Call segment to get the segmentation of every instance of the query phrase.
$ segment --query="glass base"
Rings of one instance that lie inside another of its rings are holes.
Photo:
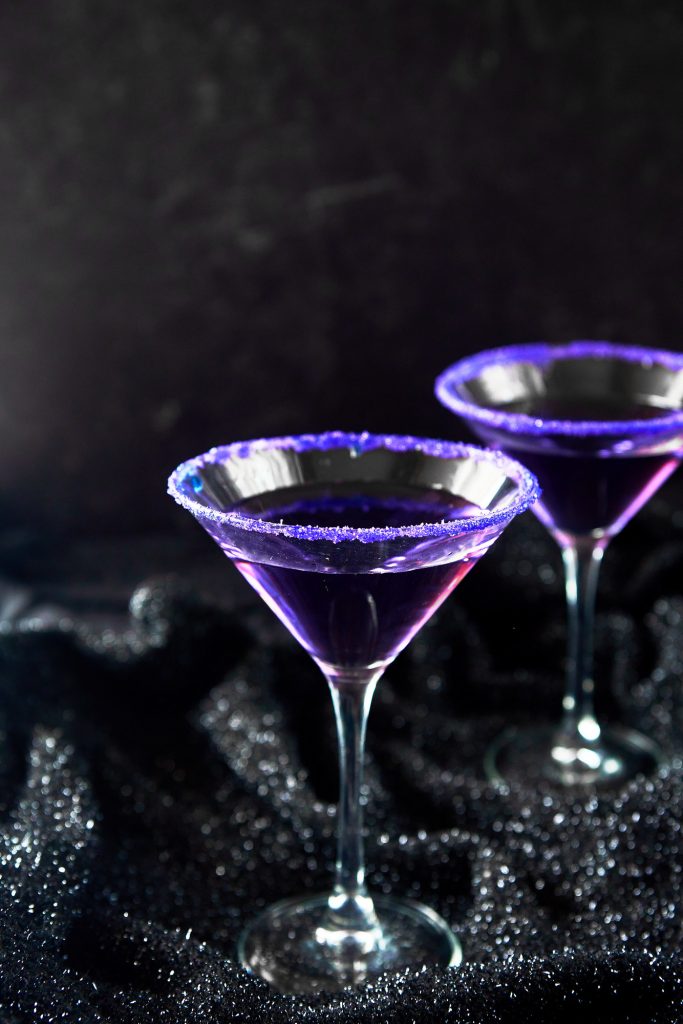
[[[602,727],[598,741],[574,745],[563,739],[557,727],[546,726],[521,730],[507,729],[490,748],[485,756],[484,766],[488,778],[502,787],[512,783],[532,785],[540,778],[562,786],[599,786],[619,783],[640,774],[651,774],[661,761],[661,753],[658,747],[645,736],[633,730],[618,726]]]
[[[458,966],[462,959],[461,946],[446,923],[432,910],[416,902],[380,897],[372,897],[380,927],[368,937],[361,933],[329,931],[328,895],[304,899],[289,899],[271,906],[250,924],[243,933],[238,944],[238,955],[242,964],[282,993],[293,994],[335,991],[373,980],[384,972],[429,966]]]

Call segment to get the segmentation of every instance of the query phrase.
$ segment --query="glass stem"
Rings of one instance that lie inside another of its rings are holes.
[[[594,679],[593,654],[595,605],[600,566],[608,539],[574,538],[562,547],[568,618],[568,641],[567,682],[563,705],[561,733],[563,742],[580,747],[597,743],[600,738],[600,728],[594,714]]]
[[[337,822],[338,836],[336,871],[334,888],[329,900],[328,926],[331,932],[365,934],[374,943],[379,933],[379,926],[372,900],[365,887],[364,843],[363,834],[363,769],[366,728],[369,709],[381,671],[328,676],[335,713],[339,745],[340,782]]]

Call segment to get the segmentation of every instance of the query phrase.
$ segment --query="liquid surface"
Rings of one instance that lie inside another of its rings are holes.
[[[645,420],[661,417],[672,411],[670,407],[629,399],[628,396],[614,395],[599,397],[557,397],[544,395],[499,406],[506,412],[528,415],[534,418],[576,421],[622,421]]]
[[[615,535],[659,488],[680,463],[674,437],[640,435],[631,437],[622,435],[577,437],[550,435],[518,435],[498,430],[485,429],[480,432],[488,443],[498,446],[520,460],[538,477],[543,493],[534,510],[543,523],[561,539],[593,535]],[[665,415],[670,409],[630,399],[627,395],[612,395],[602,398],[559,398],[544,396],[499,406],[503,411],[523,413],[534,418],[581,421],[617,421],[646,420]]]
[[[396,484],[366,482],[362,484],[304,485],[274,490],[245,500],[232,507],[243,516],[290,525],[326,527],[377,528],[383,527],[396,528],[427,523],[439,523],[477,514],[481,509],[444,490]]]
[[[354,573],[319,572],[235,559],[236,566],[285,625],[326,671],[339,675],[367,666],[385,666],[395,657],[470,570],[482,551],[479,547],[476,557],[471,554],[446,564],[426,565],[406,571]],[[394,527],[456,519],[479,510],[453,494],[428,488],[363,484],[360,494],[357,485],[288,488],[252,498],[235,507],[242,515],[252,515],[275,522],[315,526]]]

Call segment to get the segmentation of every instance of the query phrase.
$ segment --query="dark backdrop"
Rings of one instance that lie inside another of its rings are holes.
[[[164,495],[166,473],[176,462],[215,442],[271,433],[339,426],[462,436],[463,430],[432,398],[432,378],[449,360],[482,346],[535,338],[603,337],[680,347],[681,333],[683,18],[678,0],[593,2],[522,0],[373,0],[349,4],[333,0],[207,0],[203,2],[42,0],[32,5],[6,0],[0,9],[0,503],[3,524],[80,536],[178,527],[182,515]]]

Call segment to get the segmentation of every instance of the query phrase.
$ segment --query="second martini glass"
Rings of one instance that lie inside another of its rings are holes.
[[[542,775],[566,785],[602,783],[653,770],[659,756],[656,746],[635,730],[598,723],[594,713],[593,640],[595,598],[600,564],[607,545],[677,467],[683,440],[683,354],[593,341],[553,345],[538,343],[486,351],[453,364],[436,382],[436,395],[445,406],[467,420],[474,432],[489,443],[515,455],[538,476],[544,494],[533,510],[561,547],[565,571],[569,629],[567,686],[560,725],[507,732],[488,754],[487,770],[499,782]]]
[[[332,694],[339,740],[340,788],[336,877],[331,894],[286,900],[269,908],[248,927],[239,943],[241,963],[285,993],[333,990],[371,979],[388,970],[459,963],[461,947],[443,920],[431,909],[403,898],[372,897],[365,886],[361,794],[365,727],[373,692],[382,673],[515,516],[538,497],[535,478],[512,459],[474,447],[414,438],[338,433],[260,440],[217,448],[180,466],[168,481],[171,495],[192,513],[321,668]]]

